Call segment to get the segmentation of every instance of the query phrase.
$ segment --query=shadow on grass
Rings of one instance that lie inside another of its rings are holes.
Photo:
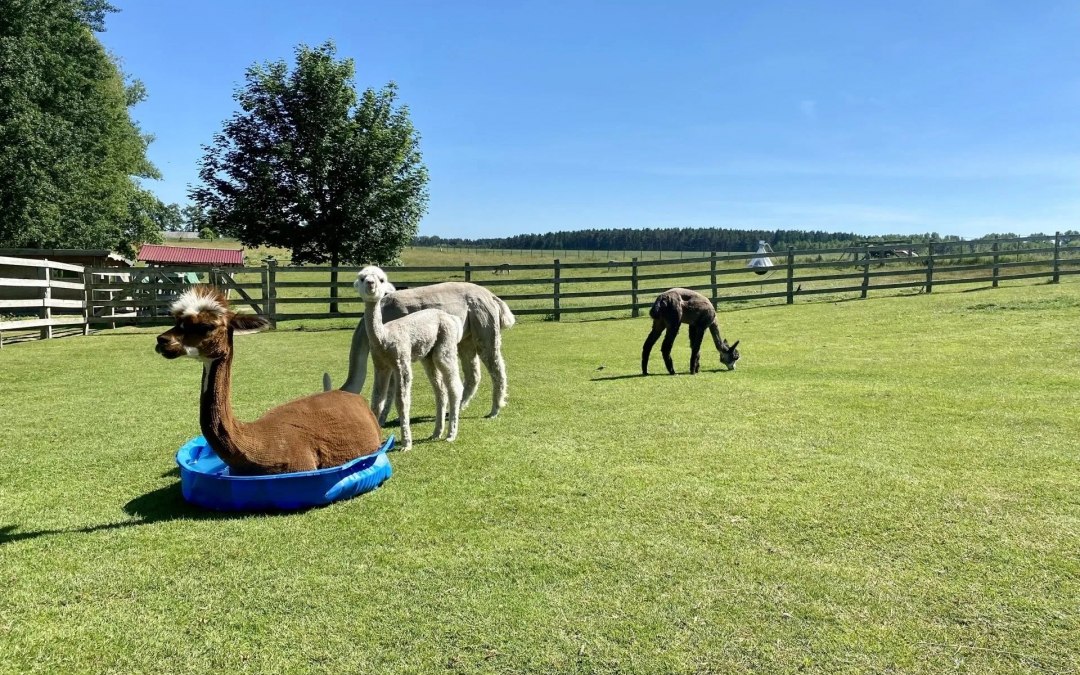
[[[639,373],[616,375],[590,378],[590,381],[594,382],[611,381],[629,379],[640,379],[646,377],[672,377],[672,375],[665,373],[651,373],[648,375],[643,375]],[[724,373],[731,372],[726,369],[721,369],[702,369],[699,374],[706,373]],[[692,375],[688,372],[676,372],[674,376],[687,376]]]
[[[410,425],[433,423],[435,422],[435,415],[428,415],[426,416],[410,416]],[[460,420],[477,419],[475,420],[487,419],[487,415],[482,413],[476,413],[467,415],[462,413],[459,418]],[[400,421],[397,417],[387,420],[386,424],[381,426],[382,429],[395,428],[400,428]]]
[[[224,520],[277,515],[286,515],[298,512],[222,512],[208,510],[193,506],[184,501],[179,481],[167,486],[157,489],[135,498],[125,504],[123,510],[135,519],[79,527],[36,530],[23,532],[15,525],[0,525],[0,546],[19,541],[47,536],[70,534],[88,534],[96,532],[121,529],[177,520]]]

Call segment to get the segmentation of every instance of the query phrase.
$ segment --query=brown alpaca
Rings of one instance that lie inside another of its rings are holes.
[[[223,294],[212,286],[196,286],[187,290],[170,308],[177,325],[157,337],[156,351],[168,359],[186,356],[200,359],[204,365],[200,410],[200,429],[210,445],[236,475],[274,474],[332,467],[376,451],[380,445],[379,426],[364,396],[338,390],[308,396],[274,408],[254,422],[246,423],[235,419],[230,402],[231,374],[234,332],[258,330],[268,326],[266,319],[252,315],[240,315],[231,311]]]
[[[672,288],[657,297],[649,311],[654,325],[643,346],[641,366],[643,375],[648,375],[648,362],[652,347],[663,332],[667,331],[661,349],[664,362],[669,374],[674,375],[675,371],[670,353],[682,323],[689,325],[691,347],[690,374],[700,372],[700,350],[706,329],[710,332],[721,361],[730,370],[734,370],[736,362],[740,357],[737,347],[739,340],[729,346],[726,340],[721,338],[715,310],[710,301],[697,292],[682,288]]]

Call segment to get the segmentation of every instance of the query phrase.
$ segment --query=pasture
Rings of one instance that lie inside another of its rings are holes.
[[[1059,284],[752,308],[720,307],[723,335],[742,340],[739,370],[721,373],[715,352],[706,344],[701,375],[637,377],[648,318],[565,322],[524,321],[504,335],[511,403],[498,420],[482,420],[490,397],[487,376],[454,444],[418,443],[410,454],[393,454],[394,477],[376,492],[325,508],[289,515],[221,516],[186,507],[180,497],[173,453],[198,430],[199,364],[166,361],[152,352],[154,330],[105,331],[97,335],[16,345],[0,353],[0,671],[335,672],[1074,672],[1080,669],[1080,416],[1080,282]],[[318,388],[323,370],[345,377],[349,331],[282,331],[238,338],[233,401],[242,419]],[[415,435],[431,432],[432,394],[421,378],[414,393]],[[685,373],[690,352],[684,330],[673,352],[677,368]],[[663,372],[656,348],[651,371]]]

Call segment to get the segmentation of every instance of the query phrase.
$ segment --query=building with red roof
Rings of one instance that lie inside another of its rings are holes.
[[[244,249],[229,249],[143,244],[138,252],[137,260],[153,266],[194,266],[217,267],[242,267],[244,263]]]

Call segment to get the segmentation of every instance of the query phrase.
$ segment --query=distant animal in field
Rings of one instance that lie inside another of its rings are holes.
[[[617,271],[620,269],[620,265],[619,261],[611,260],[607,260],[607,271]]]
[[[493,274],[497,275],[501,273],[508,274],[510,273],[511,267],[509,263],[504,263],[499,265],[493,270]]]
[[[674,375],[675,371],[671,357],[671,350],[682,324],[689,325],[691,347],[690,374],[697,374],[700,370],[700,349],[706,330],[710,333],[722,364],[734,371],[740,356],[738,349],[739,340],[730,345],[721,337],[715,310],[709,299],[694,291],[682,288],[672,288],[660,294],[654,302],[650,310],[653,326],[643,345],[641,365],[642,375],[648,375],[648,362],[652,348],[662,333],[667,332],[661,347],[664,363],[669,374]]]

